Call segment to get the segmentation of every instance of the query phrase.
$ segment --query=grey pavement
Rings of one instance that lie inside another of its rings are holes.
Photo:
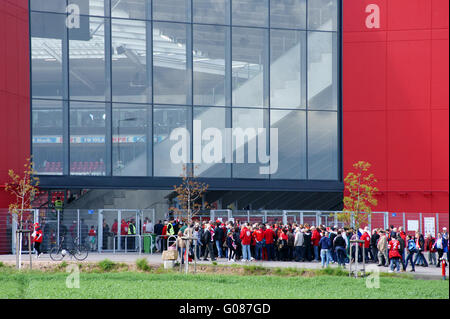
[[[157,253],[153,254],[123,253],[90,253],[86,260],[83,262],[97,262],[106,259],[116,262],[134,263],[141,258],[147,258],[149,264],[163,264],[162,255]],[[317,262],[288,262],[270,261],[230,262],[225,258],[215,260],[218,265],[230,265],[234,264],[241,265],[255,265],[265,267],[290,267],[302,269],[321,269],[321,263]],[[442,269],[430,264],[428,267],[416,266],[416,272],[413,273],[408,270],[412,269],[409,265],[407,271],[402,274],[412,274],[415,278],[422,279],[442,279]],[[16,255],[0,255],[0,262],[9,263],[7,264],[15,263],[16,259]],[[368,263],[366,266],[366,271],[370,271],[372,269],[377,269],[382,272],[388,272],[389,268],[387,267],[379,267],[373,263]],[[51,260],[48,254],[42,254],[38,260],[33,255],[33,262],[51,262],[57,263]],[[29,259],[28,255],[23,254],[22,259],[26,269]],[[205,261],[199,260],[196,264],[212,264],[211,261]],[[69,261],[77,261],[66,255],[64,260]],[[339,266],[336,264],[330,264],[329,266],[334,268]],[[448,266],[446,272],[448,278]],[[349,269],[348,264],[345,269]],[[362,268],[361,263],[359,268]]]

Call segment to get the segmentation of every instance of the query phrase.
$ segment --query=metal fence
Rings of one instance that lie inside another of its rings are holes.
[[[91,250],[99,253],[108,252],[121,253],[150,251],[152,254],[156,247],[160,245],[160,239],[144,232],[144,220],[149,218],[155,225],[155,210],[117,209],[69,210],[36,209],[24,211],[23,218],[25,227],[31,229],[34,222],[39,222],[43,231],[43,242],[41,246],[42,251],[47,252],[54,246],[59,245],[59,239],[63,236],[67,236],[66,245],[71,245],[72,241],[69,239],[79,238],[79,243],[88,246]],[[343,226],[338,217],[339,211],[273,210],[254,211],[250,210],[213,210],[195,216],[197,221],[209,220],[236,221],[254,223],[281,222],[285,224],[292,223],[333,226]],[[392,225],[396,227],[402,226],[407,233],[413,233],[417,230],[425,234],[429,233],[434,236],[445,227],[449,228],[449,213],[415,213],[393,212],[373,212],[367,226],[371,229],[378,228],[386,229]],[[8,213],[7,209],[0,210],[0,253],[15,253],[15,231],[18,225]],[[133,219],[136,227],[136,234],[129,234],[121,227],[122,221],[127,222]],[[27,238],[23,237],[23,247],[28,247]],[[91,229],[95,230],[95,236],[88,236]]]

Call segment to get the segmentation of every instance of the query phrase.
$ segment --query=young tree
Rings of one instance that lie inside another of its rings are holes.
[[[196,176],[193,173],[193,169],[183,165],[182,183],[179,185],[175,185],[174,190],[179,206],[170,208],[178,218],[189,224],[191,224],[194,217],[197,216],[201,209],[209,207],[207,203],[203,203],[202,200],[203,195],[207,192],[209,185],[198,181]]]
[[[344,209],[342,213],[338,214],[338,219],[343,222],[348,226],[354,225],[358,230],[362,224],[367,224],[372,211],[372,207],[376,207],[378,203],[374,196],[374,194],[379,191],[375,186],[377,180],[374,175],[375,174],[368,172],[372,164],[362,161],[353,164],[354,172],[349,172],[344,181],[345,183],[345,190],[346,196],[344,196]]]
[[[18,231],[16,234],[16,251],[18,267],[20,267],[21,262],[22,244],[22,236],[24,220],[24,211],[31,209],[33,200],[39,195],[39,178],[35,176],[36,172],[33,167],[33,163],[29,157],[24,165],[24,170],[22,176],[21,176],[10,169],[8,173],[10,181],[5,184],[5,191],[9,192],[15,199],[9,206],[9,212],[12,218],[17,224]]]

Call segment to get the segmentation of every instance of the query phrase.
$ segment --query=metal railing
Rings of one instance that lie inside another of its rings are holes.
[[[121,230],[120,220],[134,218],[137,234],[141,236],[140,240],[140,248],[144,247],[141,242],[146,234],[143,230],[144,217],[153,218],[152,221],[155,225],[155,210],[146,210],[118,209],[112,210],[100,209],[96,210],[80,209],[62,211],[50,209],[33,209],[24,211],[28,227],[38,221],[41,225],[44,238],[41,246],[42,252],[47,252],[53,247],[59,245],[59,238],[65,234],[80,238],[80,243],[87,241],[89,229],[93,226],[96,232],[96,251],[100,253],[105,252],[120,251],[122,250],[112,235],[112,224],[114,220],[119,221],[115,237]],[[198,219],[202,221],[215,221],[220,218],[223,222],[240,220],[242,222],[273,222],[294,223],[315,225],[324,224],[328,226],[341,226],[338,216],[341,211],[284,210],[283,210],[213,210],[199,214]],[[392,224],[396,227],[402,226],[406,232],[412,233],[417,230],[424,234],[429,233],[436,237],[438,232],[444,227],[449,227],[449,213],[422,213],[386,212],[372,212],[367,226],[371,229],[378,228],[388,229]],[[0,209],[0,218],[5,219],[0,225],[6,225],[0,229],[0,245],[3,253],[15,253],[16,247],[15,233],[18,227],[17,222],[12,218],[7,209]],[[155,244],[160,247],[161,238],[169,235],[162,235],[151,239],[151,251],[153,255]],[[105,219],[110,229],[103,229],[103,223]],[[25,237],[22,243],[24,247],[28,245]],[[116,244],[114,248],[111,240]]]
[[[140,255],[142,251],[142,236],[140,235],[116,235],[112,237],[114,237],[113,250],[114,255],[116,252],[116,237],[121,243],[123,238],[124,240],[124,245],[125,247],[124,252],[127,253],[128,243],[128,238],[133,238],[138,239],[137,242],[139,243],[139,247],[138,251]],[[136,252],[136,241],[135,239],[134,244],[135,247],[133,251]]]

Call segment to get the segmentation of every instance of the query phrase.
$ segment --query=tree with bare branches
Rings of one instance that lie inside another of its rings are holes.
[[[205,183],[198,181],[196,176],[194,176],[192,168],[188,168],[185,164],[183,168],[182,180],[181,184],[174,186],[174,190],[179,207],[171,207],[170,210],[180,219],[189,224],[191,224],[194,217],[197,216],[202,209],[208,209],[209,207],[208,203],[202,201],[203,195],[207,192],[209,185]]]

